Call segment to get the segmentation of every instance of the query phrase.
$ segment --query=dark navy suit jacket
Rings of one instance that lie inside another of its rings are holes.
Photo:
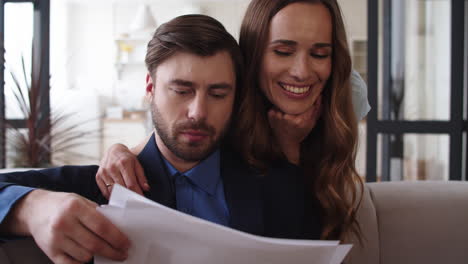
[[[318,208],[311,199],[306,199],[304,180],[296,167],[287,163],[278,164],[270,169],[267,175],[260,176],[242,162],[240,158],[231,151],[221,150],[221,176],[223,181],[226,201],[229,210],[230,218],[229,227],[253,234],[271,237],[307,239],[319,239],[321,228]],[[99,204],[104,204],[108,201],[103,197],[95,181],[95,176],[99,166],[65,166],[61,167],[41,170],[0,174],[0,224],[10,209],[8,205],[14,204],[20,197],[16,197],[6,194],[5,188],[11,185],[22,185],[56,191],[77,193]],[[151,190],[144,195],[148,198],[171,208],[176,207],[175,196],[169,176],[153,136],[138,157],[145,171]]]

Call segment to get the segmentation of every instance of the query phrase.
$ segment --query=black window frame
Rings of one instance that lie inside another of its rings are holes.
[[[50,81],[50,0],[0,0],[0,51],[0,83],[0,168],[5,168],[6,164],[6,132],[8,126],[13,126],[19,128],[26,128],[26,119],[17,119],[7,120],[5,114],[5,97],[4,93],[5,79],[4,73],[5,69],[5,49],[4,45],[5,35],[5,3],[33,3],[33,34],[32,53],[34,54],[32,64],[32,82],[39,82],[41,88],[40,92],[42,98],[40,111],[42,116],[50,121],[50,101],[49,97]],[[50,122],[42,122],[46,126],[46,130],[50,129]]]
[[[464,104],[464,95],[468,95],[468,88],[464,81],[468,74],[468,69],[465,69],[465,61],[468,53],[465,49],[465,37],[467,28],[465,26],[465,8],[466,0],[451,0],[451,54],[450,121],[414,121],[390,120],[389,91],[389,62],[391,58],[390,44],[391,38],[391,25],[390,14],[391,0],[368,0],[368,73],[369,101],[372,109],[368,115],[367,122],[366,180],[368,182],[377,182],[377,142],[379,134],[383,135],[382,139],[382,181],[389,181],[389,154],[390,144],[389,135],[403,135],[408,133],[427,134],[444,134],[449,136],[450,140],[449,161],[449,180],[459,180],[468,179],[462,169],[463,163],[468,164],[468,157],[463,161],[463,151],[468,150],[468,143],[463,144],[463,134],[468,132],[468,122],[464,118],[468,112],[468,104]],[[382,27],[383,32],[382,73],[383,85],[382,89],[383,103],[382,113],[385,120],[378,120],[378,107],[379,51],[379,3],[383,4],[383,23]]]

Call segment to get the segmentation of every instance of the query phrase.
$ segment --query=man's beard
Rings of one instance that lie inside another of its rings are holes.
[[[223,138],[226,131],[227,124],[216,139],[216,131],[214,127],[208,125],[202,120],[187,120],[176,122],[173,127],[169,127],[164,120],[161,113],[153,101],[151,109],[153,124],[159,136],[165,145],[174,155],[183,160],[189,162],[196,162],[204,159],[219,147],[221,139]],[[185,130],[195,130],[202,131],[208,135],[207,138],[199,142],[182,142],[178,140],[178,136]]]

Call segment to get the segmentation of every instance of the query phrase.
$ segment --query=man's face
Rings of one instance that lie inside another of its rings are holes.
[[[153,79],[148,77],[147,90],[152,100],[151,107],[153,122],[160,140],[164,143],[165,147],[174,155],[181,160],[189,162],[195,162],[203,159],[215,150],[226,131],[230,120],[234,101],[236,84],[234,68],[231,57],[227,51],[221,51],[210,57],[202,57],[191,53],[179,52],[172,56],[157,67]]]

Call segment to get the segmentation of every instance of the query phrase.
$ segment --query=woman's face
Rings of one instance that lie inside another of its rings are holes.
[[[263,57],[260,82],[261,89],[270,101],[273,104],[283,112],[289,114],[301,114],[308,110],[314,103],[324,88],[331,73],[332,65],[332,21],[330,13],[324,5],[300,2],[291,4],[280,10],[272,19],[270,24],[268,41]]]

